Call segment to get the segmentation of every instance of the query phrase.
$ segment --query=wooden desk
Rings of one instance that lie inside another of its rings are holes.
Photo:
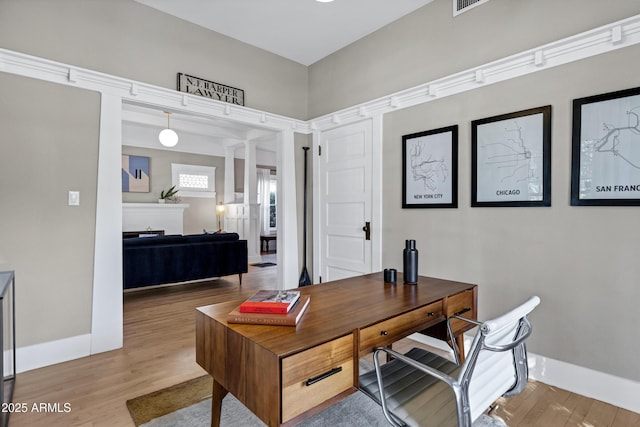
[[[300,288],[301,293],[310,295],[310,306],[297,327],[227,324],[226,317],[243,299],[198,308],[196,315],[196,361],[214,378],[211,426],[219,426],[221,400],[229,391],[269,426],[293,425],[356,391],[358,386],[358,359],[380,346],[386,346],[414,332],[421,331],[445,321],[446,317],[466,309],[464,316],[477,319],[477,285],[424,277],[419,277],[418,285],[384,284],[382,272]],[[451,322],[457,337],[470,328],[469,324]]]

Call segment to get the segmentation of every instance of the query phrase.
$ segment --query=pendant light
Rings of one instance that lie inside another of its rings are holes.
[[[159,140],[162,145],[168,147],[172,147],[176,145],[178,141],[178,136],[174,130],[170,129],[170,121],[169,123],[171,113],[164,111],[167,115],[167,128],[162,130],[159,135]]]

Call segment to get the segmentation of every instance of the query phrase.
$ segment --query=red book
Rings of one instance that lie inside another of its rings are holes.
[[[300,291],[280,290],[261,290],[242,303],[239,307],[239,311],[243,313],[258,313],[281,314],[287,314],[298,300],[300,296]]]
[[[283,326],[296,326],[299,322],[307,308],[309,304],[310,298],[308,295],[300,297],[298,301],[290,312],[286,314],[252,313],[242,313],[239,311],[239,307],[235,309],[227,315],[227,322],[230,323],[262,325]]]

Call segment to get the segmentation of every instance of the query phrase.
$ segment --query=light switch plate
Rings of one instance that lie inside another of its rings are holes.
[[[80,202],[80,195],[79,191],[69,191],[68,194],[68,205],[71,206],[79,206]]]

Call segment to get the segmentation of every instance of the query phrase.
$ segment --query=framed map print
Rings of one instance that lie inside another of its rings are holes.
[[[513,113],[472,121],[472,207],[518,206],[551,206],[551,105]]]
[[[457,208],[458,125],[402,136],[402,142],[403,168],[402,166],[403,184],[402,208]]]
[[[571,205],[640,205],[640,88],[636,88],[573,100],[572,168],[571,177]]]

